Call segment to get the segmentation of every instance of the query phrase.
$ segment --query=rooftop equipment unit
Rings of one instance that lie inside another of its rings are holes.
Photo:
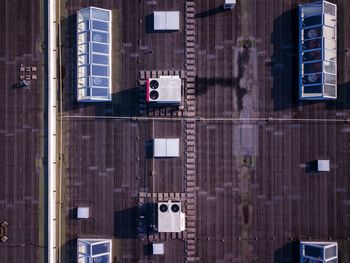
[[[164,253],[164,243],[153,243],[152,246],[152,254],[155,255],[163,255]]]
[[[179,139],[177,138],[155,138],[153,141],[154,147],[153,151],[153,155],[155,158],[160,157],[179,157]]]
[[[158,232],[180,232],[185,230],[185,215],[181,210],[181,203],[179,202],[173,201],[169,201],[167,202],[162,202],[158,203]]]
[[[158,78],[151,78],[147,80],[146,85],[146,101],[149,103],[165,104],[167,105],[171,104],[176,105],[181,105],[181,78],[178,76],[161,76]]]
[[[337,98],[337,9],[336,5],[325,1],[320,1],[299,6],[299,98],[302,100],[324,100]]]
[[[77,210],[77,219],[85,219],[89,218],[90,214],[89,211],[89,207],[78,207]]]
[[[319,242],[301,241],[300,244],[300,262],[305,263],[303,262],[328,263],[337,263],[338,261],[338,247],[337,242]]]
[[[179,30],[179,11],[154,11],[154,30],[175,31]]]
[[[234,8],[236,4],[236,0],[225,0],[224,7],[224,9],[232,9]]]
[[[317,171],[320,172],[329,172],[330,170],[330,161],[328,160],[317,160]]]

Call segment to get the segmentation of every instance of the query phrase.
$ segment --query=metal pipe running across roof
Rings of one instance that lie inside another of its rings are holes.
[[[48,245],[47,254],[47,262],[52,263],[56,262],[57,255],[56,232],[57,234],[56,223],[56,99],[57,77],[57,67],[56,63],[57,53],[57,29],[56,18],[57,20],[56,12],[57,0],[48,0],[46,13],[47,13],[47,59],[47,68],[48,68],[46,77],[47,91],[47,112],[48,110],[47,119],[47,155],[48,160],[47,165],[47,211],[47,247]]]

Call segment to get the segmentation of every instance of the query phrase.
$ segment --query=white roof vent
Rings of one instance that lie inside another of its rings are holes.
[[[146,89],[146,98],[147,102],[159,103],[160,104],[172,104],[181,105],[181,78],[178,76],[162,76],[159,78],[151,78],[147,80]]]
[[[330,161],[328,160],[317,160],[317,171],[322,172],[329,172],[330,170]]]
[[[224,7],[224,9],[232,9],[234,8],[236,4],[236,0],[225,0]]]
[[[77,218],[80,219],[85,219],[89,218],[90,213],[89,212],[89,207],[78,207],[77,210]]]
[[[162,138],[155,138],[154,141],[154,151],[153,153],[154,157],[179,157],[179,139],[177,138],[172,138],[168,139]]]
[[[169,201],[167,202],[162,202],[158,203],[158,232],[180,232],[185,230],[185,215],[181,210],[181,202]]]
[[[152,254],[155,255],[163,255],[164,253],[164,243],[153,243],[152,246]]]
[[[179,11],[155,11],[154,14],[154,30],[179,30]]]

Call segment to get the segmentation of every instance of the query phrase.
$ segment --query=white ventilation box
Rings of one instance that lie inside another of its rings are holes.
[[[162,202],[158,203],[158,232],[180,232],[185,230],[185,215],[181,210],[181,202],[169,201],[167,202]]]
[[[224,9],[232,9],[234,8],[236,4],[236,0],[225,0],[224,7]]]
[[[154,157],[179,157],[179,139],[177,138],[167,138],[169,139],[163,138],[155,138],[153,142],[154,146],[154,150],[153,153]]]
[[[180,105],[181,103],[181,78],[178,76],[161,76],[158,78],[151,78],[147,80],[146,85],[146,101],[149,103],[167,104],[171,104]]]
[[[164,255],[164,243],[153,243],[152,246],[152,254],[155,255]]]
[[[89,218],[90,214],[89,213],[89,207],[78,207],[77,210],[77,218],[80,219],[85,219]]]
[[[154,14],[154,30],[179,30],[179,11],[155,11]]]
[[[317,171],[322,172],[326,172],[330,171],[330,161],[328,160],[317,160]]]

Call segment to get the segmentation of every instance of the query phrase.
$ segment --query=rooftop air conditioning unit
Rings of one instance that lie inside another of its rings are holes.
[[[147,80],[146,85],[146,101],[149,103],[167,104],[171,104],[180,105],[181,103],[181,78],[178,76],[162,76],[158,78],[151,78]]]
[[[185,230],[185,215],[181,210],[181,203],[179,202],[170,201],[166,202],[162,202],[158,203],[158,232],[180,232]]]

